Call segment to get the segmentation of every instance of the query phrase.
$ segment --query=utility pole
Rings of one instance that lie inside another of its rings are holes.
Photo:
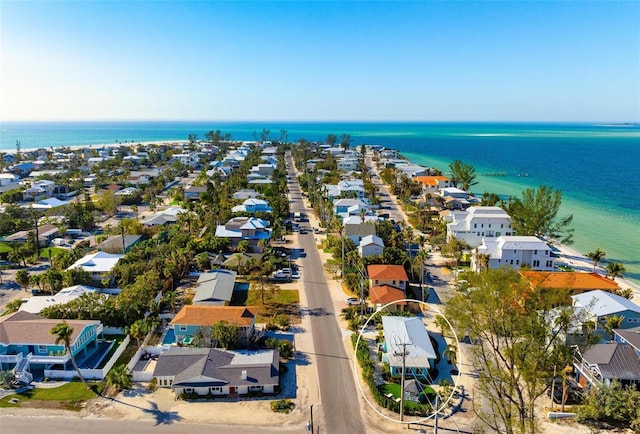
[[[345,247],[344,243],[346,242],[344,240],[346,229],[343,225],[343,228],[340,230],[342,243],[342,263],[341,278],[344,282],[345,264]]]
[[[434,434],[437,434],[438,432],[438,414],[439,408],[438,410],[439,404],[439,396],[436,392],[435,406],[434,423]]]
[[[401,380],[400,415],[400,421],[402,422],[404,419],[404,408],[405,386],[405,379],[406,357],[407,353],[406,346],[412,344],[411,342],[405,343],[400,344],[403,348],[401,353],[397,352],[394,353],[395,356],[402,356],[402,363]]]

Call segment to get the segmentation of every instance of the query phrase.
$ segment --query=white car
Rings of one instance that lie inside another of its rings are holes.
[[[362,301],[361,300],[361,299],[354,297],[348,297],[346,300],[346,304],[349,305],[360,305]]]
[[[276,271],[273,276],[274,278],[283,279],[290,279],[293,273],[292,272],[291,268],[284,268]]]

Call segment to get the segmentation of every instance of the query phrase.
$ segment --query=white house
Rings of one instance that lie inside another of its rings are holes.
[[[99,252],[87,255],[75,262],[75,263],[66,269],[69,270],[76,268],[81,268],[90,273],[93,280],[100,281],[106,278],[110,278],[111,272],[119,261],[124,255],[120,254],[111,254],[100,251]]]
[[[345,157],[337,160],[337,170],[346,172],[358,170],[359,168],[359,162],[357,158],[351,157]]]
[[[455,211],[450,214],[452,221],[447,224],[447,239],[457,238],[466,242],[473,248],[480,246],[483,238],[490,238],[513,235],[512,224],[510,216],[501,207],[487,207],[480,206],[468,208],[466,211]]]
[[[555,258],[550,247],[542,240],[533,236],[502,236],[495,238],[484,238],[481,245],[477,249],[477,254],[472,255],[471,262],[472,271],[480,271],[483,266],[481,255],[488,257],[487,264],[489,268],[499,268],[505,265],[517,269],[524,265],[529,266],[531,270],[538,271],[552,271],[555,267]]]
[[[379,237],[375,235],[367,235],[361,239],[358,248],[358,252],[362,258],[369,256],[376,255],[382,255],[384,248],[384,244],[383,240]]]
[[[83,294],[96,292],[97,288],[81,285],[76,285],[70,287],[64,288],[54,295],[38,296],[34,296],[30,298],[24,303],[20,305],[19,310],[28,312],[38,314],[45,308],[51,306],[65,304],[80,297]]]

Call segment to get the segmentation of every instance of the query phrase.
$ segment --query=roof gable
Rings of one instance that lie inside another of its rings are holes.
[[[399,265],[378,264],[374,264],[367,267],[368,275],[370,279],[379,280],[392,280],[407,281],[409,280],[405,270],[403,266]]]

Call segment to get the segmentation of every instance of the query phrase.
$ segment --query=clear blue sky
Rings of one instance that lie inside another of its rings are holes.
[[[378,2],[178,1],[0,1],[0,120],[164,119],[189,120],[353,120],[597,121],[640,122],[640,1],[458,1]]]

